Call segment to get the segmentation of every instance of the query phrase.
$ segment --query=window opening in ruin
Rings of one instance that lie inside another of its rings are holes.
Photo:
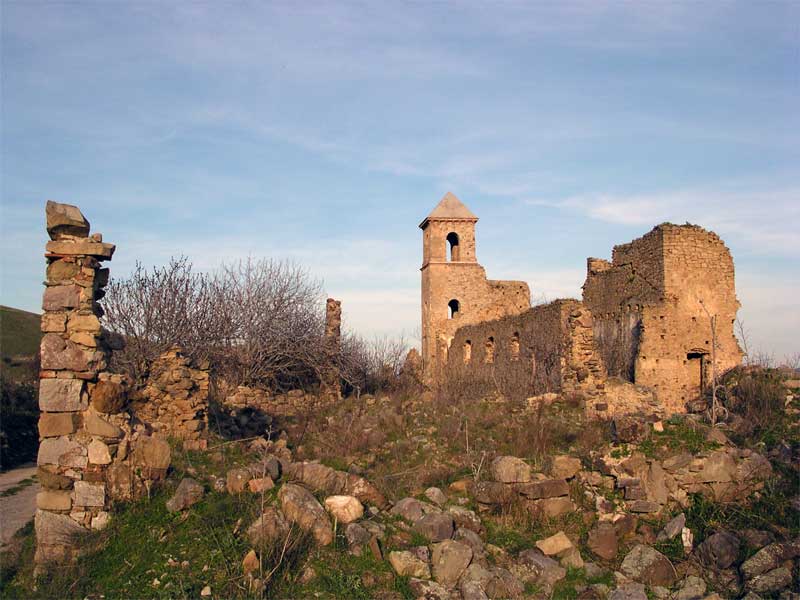
[[[454,232],[452,232],[447,235],[446,239],[448,243],[449,247],[449,261],[460,261],[460,255],[459,236]]]
[[[448,302],[448,319],[453,319],[460,310],[460,304],[457,299],[453,299]]]
[[[471,353],[472,345],[470,340],[466,340],[463,347],[463,355],[464,363],[469,363],[471,360]]]
[[[493,337],[489,337],[485,345],[485,350],[484,363],[490,364],[494,362],[494,356],[495,342]]]
[[[701,395],[706,386],[706,368],[707,354],[703,352],[698,352],[690,352],[686,355],[690,381],[690,397],[695,398]]]
[[[509,348],[510,346],[510,353],[512,360],[518,360],[520,351],[520,340],[518,332],[514,332],[511,338]]]

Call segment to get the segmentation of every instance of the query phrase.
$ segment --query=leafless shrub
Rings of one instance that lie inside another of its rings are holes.
[[[343,336],[339,367],[342,379],[358,396],[362,393],[374,393],[380,391],[390,392],[396,390],[400,382],[400,377],[405,357],[409,349],[409,344],[404,335],[394,338],[386,336],[377,336],[369,341],[355,334],[350,333]]]
[[[128,372],[137,380],[146,372],[147,364],[172,345],[180,345],[192,359],[209,360],[217,372],[232,385],[261,385],[272,388],[288,388],[316,379],[324,362],[321,341],[324,321],[322,287],[303,268],[291,262],[249,259],[224,265],[216,272],[209,274],[195,272],[187,257],[172,258],[168,266],[147,271],[139,263],[130,278],[111,281],[105,303],[105,324],[112,331],[125,338],[125,349],[114,353],[114,368]]]

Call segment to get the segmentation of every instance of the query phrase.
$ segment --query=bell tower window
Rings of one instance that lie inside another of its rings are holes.
[[[458,262],[460,259],[460,251],[459,238],[458,234],[454,232],[450,232],[446,238],[448,246],[448,260],[452,262]]]
[[[448,302],[448,319],[454,319],[459,311],[460,309],[460,304],[457,299],[453,299]]]

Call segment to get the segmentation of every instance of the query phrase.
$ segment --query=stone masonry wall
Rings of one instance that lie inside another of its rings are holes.
[[[149,437],[144,426],[135,424],[126,410],[127,392],[124,377],[105,372],[110,352],[99,319],[103,313],[98,301],[104,296],[103,287],[108,283],[108,270],[101,268],[101,262],[112,258],[115,246],[103,242],[100,234],[90,235],[89,223],[75,206],[47,202],[47,232],[52,240],[47,243],[47,277],[43,303],[39,404],[40,410],[39,431],[38,476],[43,490],[38,494],[35,520],[37,565],[75,558],[81,534],[93,529],[101,529],[108,523],[111,500],[134,498],[154,479],[164,476],[170,460],[169,445]]]
[[[455,334],[449,351],[448,369],[456,369],[463,365],[472,370],[487,373],[493,369],[515,369],[519,376],[525,378],[531,394],[542,394],[548,392],[581,392],[590,400],[588,404],[593,407],[600,402],[606,373],[593,345],[592,316],[577,300],[558,300],[548,304],[534,307],[521,314],[461,327]]]
[[[207,445],[208,422],[209,366],[207,361],[195,369],[179,347],[174,347],[154,361],[150,367],[145,387],[138,394],[131,407],[136,416],[151,427],[157,436],[165,439],[170,437],[182,440],[185,449],[204,449]]]
[[[669,412],[684,412],[686,402],[696,399],[711,380],[713,347],[711,316],[716,318],[716,366],[719,374],[741,362],[741,352],[733,332],[738,303],[735,293],[733,260],[728,249],[717,235],[697,226],[661,224],[640,239],[614,248],[612,262],[589,258],[587,277],[584,287],[584,301],[595,317],[594,332],[598,347],[610,373],[653,389]]]
[[[321,394],[336,399],[341,399],[340,373],[336,365],[341,351],[341,302],[329,297],[326,302],[326,315],[324,341],[324,347],[327,363],[323,370],[321,378]]]

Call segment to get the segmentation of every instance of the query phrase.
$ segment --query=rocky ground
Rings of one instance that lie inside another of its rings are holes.
[[[713,429],[693,415],[662,421],[642,419],[620,420],[614,429],[582,421],[575,399],[557,399],[544,410],[490,398],[470,405],[442,403],[427,396],[351,399],[308,417],[279,423],[285,432],[271,440],[216,441],[205,451],[175,451],[170,479],[151,498],[119,509],[108,528],[88,542],[89,553],[72,574],[62,573],[34,588],[24,565],[4,579],[2,592],[45,596],[55,589],[71,589],[73,597],[125,597],[426,598],[430,599],[533,598],[635,599],[800,598],[800,436],[797,429],[797,402],[791,395],[766,430],[754,430],[733,418]]]

